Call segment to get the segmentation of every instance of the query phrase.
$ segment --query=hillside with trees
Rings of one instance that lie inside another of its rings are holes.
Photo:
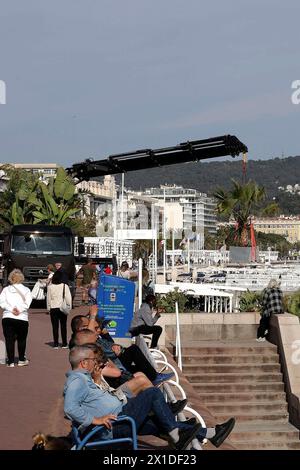
[[[125,174],[125,186],[138,190],[153,186],[158,186],[161,184],[176,184],[195,189],[208,194],[212,194],[220,187],[227,191],[231,186],[231,178],[241,182],[242,176],[242,162],[240,158],[226,161],[203,162],[182,164],[137,171]],[[265,187],[266,199],[266,203],[275,199],[280,207],[282,213],[291,214],[300,214],[300,195],[290,194],[278,189],[279,186],[295,185],[300,182],[300,155],[295,157],[279,158],[264,160],[248,161],[247,168],[247,179],[253,180],[260,186]]]

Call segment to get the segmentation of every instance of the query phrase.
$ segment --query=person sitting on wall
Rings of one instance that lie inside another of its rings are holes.
[[[162,332],[162,327],[155,324],[161,316],[157,311],[153,317],[153,309],[156,305],[156,298],[154,294],[150,294],[146,296],[146,297],[140,308],[135,312],[129,331],[131,333],[132,337],[137,336],[140,334],[152,334],[151,348],[157,348],[159,338]]]
[[[280,288],[280,282],[275,279],[271,279],[267,287],[263,290],[262,309],[261,318],[259,326],[257,332],[257,341],[262,342],[266,340],[266,337],[269,331],[269,325],[272,314],[279,314],[284,313],[283,302],[283,294]]]

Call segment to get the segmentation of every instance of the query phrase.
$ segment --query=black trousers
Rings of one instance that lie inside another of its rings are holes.
[[[269,329],[269,325],[271,317],[271,315],[267,316],[262,314],[259,326],[257,332],[257,338],[262,337],[264,337],[263,338],[267,336]]]
[[[62,312],[61,312],[59,308],[52,308],[54,309],[50,309],[50,314],[52,326],[54,345],[54,346],[58,346],[59,332],[59,325],[60,323],[62,343],[64,347],[67,345],[67,315]]]
[[[144,355],[138,346],[132,345],[125,349],[118,357],[118,358],[126,369],[133,374],[136,372],[142,372],[148,377],[151,382],[157,377],[157,372]]]
[[[28,333],[28,321],[14,319],[8,318],[4,318],[2,321],[3,332],[5,339],[8,361],[9,364],[14,363],[15,353],[15,341],[17,341],[19,361],[25,361],[25,357],[26,341]]]
[[[152,334],[151,348],[153,348],[157,347],[158,341],[159,338],[162,332],[162,327],[161,327],[157,325],[151,326],[143,325],[135,328],[130,331],[132,337],[137,336],[140,334]]]

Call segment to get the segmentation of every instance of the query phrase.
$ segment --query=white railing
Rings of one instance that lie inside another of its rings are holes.
[[[175,303],[176,321],[176,352],[175,352],[179,369],[182,371],[182,364],[181,345],[180,325],[179,318],[179,313],[178,302]]]
[[[230,288],[228,286],[227,291],[223,288],[219,288],[219,286],[213,286],[209,284],[178,283],[172,282],[169,284],[155,284],[155,294],[166,294],[175,290],[176,289],[181,292],[185,293],[187,295],[191,295],[195,297],[202,297],[204,300],[204,313],[233,313],[233,292],[229,292]]]
[[[168,363],[165,354],[158,350],[148,349],[147,345],[143,336],[139,335],[136,339],[135,344],[141,349],[143,353],[151,364],[157,371],[157,366],[159,366],[160,371],[172,370],[175,376],[175,380],[169,380],[163,383],[161,387],[167,401],[172,403],[178,401],[174,394],[172,388],[175,388],[180,395],[182,400],[186,398],[186,394],[183,388],[179,383],[179,379],[178,374],[176,370],[172,365]],[[185,410],[194,416],[200,422],[202,427],[207,428],[204,420],[200,414],[197,411],[190,407],[185,407],[184,410],[177,415],[180,421],[185,421],[186,417],[184,413]],[[208,441],[205,438],[200,445],[199,439],[194,438],[191,444],[192,448],[198,450],[202,450],[201,444],[204,444]],[[178,310],[178,304],[177,307]]]

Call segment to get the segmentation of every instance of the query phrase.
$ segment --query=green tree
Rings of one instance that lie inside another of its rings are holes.
[[[3,173],[1,178],[5,185],[5,190],[0,195],[0,216],[1,224],[4,230],[13,225],[25,223],[32,223],[32,201],[36,199],[36,194],[38,190],[39,179],[37,174],[33,174],[22,169],[16,169],[8,165],[4,165],[0,168]]]
[[[134,258],[139,259],[139,258],[148,259],[149,256],[152,252],[152,240],[136,240],[134,241],[133,254]]]
[[[275,202],[271,202],[261,211],[261,215],[265,217],[275,217],[279,215],[281,211],[279,205]]]
[[[82,193],[76,191],[76,187],[72,179],[63,168],[59,168],[55,178],[49,178],[47,184],[41,180],[41,175],[18,169],[8,166],[1,167],[5,174],[6,189],[0,195],[0,219],[7,227],[11,225],[22,224],[70,225],[74,224],[74,217],[82,210],[84,197]]]
[[[233,187],[230,191],[225,191],[221,188],[214,193],[214,196],[217,200],[217,209],[218,213],[228,217],[228,220],[234,219],[235,223],[235,227],[231,228],[230,235],[238,245],[247,246],[249,242],[249,233],[251,216],[256,205],[258,205],[265,197],[265,191],[263,187],[259,187],[255,182],[251,180],[244,184],[242,184],[232,179]]]
[[[92,237],[96,236],[96,216],[87,215],[83,218],[76,216],[70,221],[69,222],[69,226],[72,228],[73,232],[76,236],[88,237]]]
[[[255,232],[256,240],[258,246],[260,250],[265,251],[271,248],[272,250],[279,251],[280,258],[286,257],[289,253],[293,246],[285,237],[277,234],[259,232]]]

